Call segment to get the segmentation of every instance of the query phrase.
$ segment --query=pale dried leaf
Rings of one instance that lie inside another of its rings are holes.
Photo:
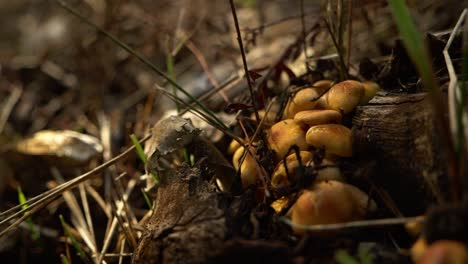
[[[194,137],[199,135],[200,130],[194,127],[189,119],[176,116],[170,116],[170,117],[163,119],[157,123],[155,125],[152,129],[152,137],[145,145],[145,153],[149,161],[160,156],[164,156],[185,147],[192,141]]]
[[[85,164],[98,155],[103,152],[103,147],[98,139],[92,136],[79,133],[74,131],[64,130],[59,130],[55,131],[51,130],[44,130],[34,134],[29,138],[22,140],[16,144],[15,149],[16,151],[25,155],[37,156],[45,158],[59,165],[81,165]]]

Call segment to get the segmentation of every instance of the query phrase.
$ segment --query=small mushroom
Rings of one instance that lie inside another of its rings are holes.
[[[316,89],[321,93],[325,91],[325,90],[329,88],[333,85],[333,81],[331,80],[319,80],[321,81],[317,81],[312,84],[312,87]]]
[[[368,103],[377,93],[380,89],[380,87],[377,83],[369,81],[362,82],[362,84],[364,89],[364,93],[360,100],[359,104],[362,105],[364,105]]]
[[[257,166],[255,158],[248,152],[247,151],[245,158],[240,167],[240,175],[242,182],[243,186],[246,187],[250,185],[255,183],[257,176]],[[235,152],[232,159],[234,167],[237,171],[239,169],[239,165],[241,160],[244,153],[245,148],[243,147],[239,147]]]
[[[440,240],[431,244],[424,252],[420,258],[415,263],[422,264],[463,264],[468,263],[468,254],[466,246],[461,242],[446,240]]]
[[[301,150],[305,150],[309,147],[306,142],[305,137],[305,131],[300,124],[292,119],[287,119],[279,122],[272,126],[268,131],[268,135],[267,140],[270,147],[275,153],[276,160],[278,161],[285,157],[291,147],[295,145]]]
[[[282,159],[276,167],[272,175],[271,184],[275,188],[287,186],[291,184],[290,180],[293,182],[297,180],[297,175],[295,175],[299,166],[298,158],[296,153],[292,153],[285,159],[285,163]],[[315,181],[321,181],[330,180],[343,181],[343,177],[338,167],[327,167],[319,169],[316,176]],[[299,155],[300,155],[302,166],[308,166],[313,165],[312,158],[312,153],[307,151],[300,151]],[[327,159],[323,159],[321,165],[334,165],[334,163]],[[286,174],[286,167],[288,172]],[[304,175],[306,177],[308,176]]]
[[[287,205],[289,201],[288,197],[284,196],[276,200],[270,204],[270,207],[274,209],[276,213],[280,213],[283,208]]]
[[[327,155],[336,155],[342,157],[348,157],[352,156],[352,133],[350,129],[342,125],[338,124],[325,124],[321,125],[312,126],[307,132],[306,137],[306,142],[311,145],[317,148],[324,147]]]
[[[241,145],[238,141],[234,140],[232,140],[228,147],[227,152],[230,155],[234,154],[238,148],[239,149],[241,146]]]
[[[304,110],[306,111],[297,112],[293,119],[299,123],[308,124],[306,125],[312,126],[322,124],[333,123],[337,123],[341,122],[342,116],[339,111],[331,110]]]
[[[418,237],[421,233],[421,231],[423,227],[423,220],[421,219],[415,219],[417,220],[413,220],[406,223],[405,226],[406,231],[412,236],[414,237]]]
[[[316,184],[309,190],[304,191],[297,200],[292,209],[292,214],[291,218],[293,223],[297,225],[312,225],[340,223],[363,219],[368,211],[375,210],[376,206],[374,202],[363,192],[354,186],[344,183],[336,181],[324,181]],[[305,233],[303,229],[297,227],[293,227],[294,231],[299,234]]]
[[[312,84],[312,87],[316,89],[319,93],[319,95],[326,91],[328,89],[332,86],[334,82],[330,80],[321,80]],[[327,96],[323,95],[318,99],[317,105],[316,103],[316,108],[322,109],[326,109],[328,108],[327,106],[326,97]]]
[[[419,237],[410,249],[410,254],[412,259],[414,263],[418,263],[418,261],[419,261],[426,250],[428,246],[426,241],[423,237]]]
[[[275,188],[286,186],[290,186],[290,180],[294,181],[296,180],[295,173],[299,167],[299,162],[298,157],[296,153],[293,153],[286,157],[285,161],[281,160],[276,167],[272,175],[271,180],[271,185]],[[299,155],[301,160],[302,165],[305,166],[312,158],[312,153],[307,151],[300,151]],[[286,167],[285,165],[286,162]],[[287,167],[287,172],[286,170]]]
[[[265,110],[259,110],[258,112],[260,120],[261,119],[266,119],[263,121],[263,125],[268,127],[273,125],[275,122],[276,116],[276,112],[271,110],[270,110],[267,114]],[[252,113],[250,117],[250,119],[254,120],[256,119],[255,114],[256,113]]]
[[[316,89],[310,88],[306,88],[297,92],[292,99],[288,103],[284,111],[284,117],[287,118],[293,118],[296,113],[300,111],[314,109],[314,108],[318,101],[318,97],[320,94]]]
[[[364,94],[364,88],[361,82],[351,80],[347,80],[336,84],[324,95],[326,96],[327,108],[342,112],[345,114],[352,112],[356,106],[360,103],[361,98]]]

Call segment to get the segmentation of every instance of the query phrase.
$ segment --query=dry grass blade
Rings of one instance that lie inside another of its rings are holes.
[[[107,251],[111,241],[115,233],[115,232],[118,222],[116,215],[120,215],[122,212],[127,203],[127,201],[133,190],[136,185],[136,180],[132,179],[129,182],[125,191],[126,192],[121,195],[122,200],[118,201],[117,202],[117,209],[114,215],[111,219],[110,217],[111,222],[108,229],[107,229],[105,233],[103,246],[100,253],[100,257],[98,263],[99,263],[106,254]],[[135,217],[134,217],[132,213],[132,219],[134,223],[134,224],[138,224]],[[131,231],[135,234],[137,233],[133,230]],[[128,225],[131,225],[130,221]]]
[[[75,188],[81,183],[87,180],[96,174],[104,170],[134,151],[135,146],[131,146],[119,155],[95,168],[94,169],[56,187],[35,197],[0,214],[0,216],[5,218],[0,222],[0,226],[5,224],[18,217],[22,214],[25,214],[0,232],[0,237],[1,237],[17,226],[36,212],[44,207],[56,198],[66,191]],[[141,144],[150,138],[152,134],[149,134],[139,141]],[[28,208],[22,209],[23,205],[28,205]]]
[[[88,201],[85,187],[83,186],[87,184],[86,182],[79,185],[79,189],[81,201],[81,205],[82,204],[88,230],[89,233],[91,238],[92,238],[92,242],[95,247],[97,247],[95,234],[94,229],[94,227],[92,219],[89,205]]]
[[[393,218],[370,220],[356,221],[350,222],[333,224],[313,225],[303,225],[295,224],[289,219],[285,217],[281,217],[281,221],[297,229],[305,230],[311,233],[317,233],[335,231],[343,231],[355,229],[375,228],[379,228],[397,225],[403,225],[409,222],[416,221],[422,221],[424,218],[424,216],[419,216],[415,217],[409,217]]]
[[[459,121],[467,118],[465,113],[464,115],[459,117],[457,107],[460,103],[461,98],[460,94],[459,83],[457,75],[453,65],[452,60],[450,56],[449,51],[455,37],[458,33],[462,24],[465,19],[468,9],[464,9],[457,22],[444,48],[443,53],[446,65],[450,80],[449,84],[448,93],[449,116],[450,128],[452,137],[456,148],[461,144],[461,137],[460,133],[464,133],[462,127],[463,127],[463,123]]]
[[[13,86],[13,89],[10,95],[6,101],[0,115],[0,134],[2,133],[7,121],[10,114],[14,106],[17,102],[21,96],[23,89],[17,86]]]
[[[94,235],[94,232],[90,230],[90,228],[86,222],[82,211],[76,198],[72,192],[68,191],[62,193],[66,203],[71,212],[72,218],[72,222],[74,226],[78,232],[85,243],[94,255],[97,251],[96,242]],[[51,173],[56,179],[58,183],[63,183],[64,181],[57,168],[52,168]]]

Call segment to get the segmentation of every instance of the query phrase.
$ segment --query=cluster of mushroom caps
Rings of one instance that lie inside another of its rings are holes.
[[[278,188],[291,186],[302,177],[314,177],[311,186],[305,186],[295,203],[287,214],[295,225],[294,226],[338,223],[362,219],[368,211],[375,208],[375,204],[366,194],[356,187],[345,182],[340,170],[336,165],[336,161],[341,157],[352,157],[352,134],[350,129],[341,124],[342,116],[350,113],[359,105],[365,104],[372,99],[379,89],[377,83],[348,80],[335,84],[327,79],[315,83],[310,87],[299,90],[288,102],[283,113],[283,120],[273,124],[274,115],[260,111],[260,115],[265,119],[268,145],[274,153],[274,157],[277,164],[271,176],[271,188]],[[247,151],[236,143],[232,143],[228,151],[233,157],[233,166],[240,171],[243,186],[248,186],[256,182],[260,171],[255,155],[255,148]],[[288,203],[288,197],[279,197],[271,206],[278,212]],[[314,164],[314,151],[322,149],[326,152],[321,164]],[[303,173],[301,166],[312,168],[316,165],[321,168],[312,173]],[[294,228],[295,233],[303,233],[300,228]],[[293,145],[299,152],[291,151]],[[305,175],[299,175],[299,170]]]

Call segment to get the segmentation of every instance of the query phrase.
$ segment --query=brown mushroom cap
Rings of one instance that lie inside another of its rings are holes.
[[[367,81],[362,83],[364,89],[364,93],[360,100],[360,105],[364,105],[368,103],[377,93],[380,89],[380,87],[377,83],[369,81]]]
[[[295,152],[286,157],[285,161],[283,160],[279,161],[272,175],[271,180],[271,185],[276,188],[290,185],[289,179],[293,180],[292,181],[296,180],[294,173],[299,166],[298,157]],[[312,158],[312,153],[307,151],[301,151],[299,153],[302,165],[305,166]],[[287,172],[285,171],[287,167]],[[288,175],[290,176],[288,180]],[[286,167],[285,165],[286,162]]]
[[[347,80],[336,84],[324,95],[326,96],[327,108],[342,112],[346,114],[352,112],[359,103],[361,98],[364,94],[364,88],[361,82],[351,80]]]
[[[306,137],[306,142],[311,145],[317,148],[324,147],[327,155],[336,155],[342,157],[348,157],[352,156],[352,133],[350,129],[342,125],[336,124],[325,124],[321,125],[312,126],[307,132]]]
[[[247,152],[245,158],[240,167],[240,173],[241,178],[243,186],[246,187],[250,185],[255,183],[257,175],[257,166],[255,158],[251,156],[249,152]],[[243,155],[245,148],[241,146],[235,152],[232,159],[233,165],[236,170],[238,170],[239,168],[239,164]]]
[[[307,225],[328,224],[339,223],[363,219],[366,214],[366,210],[369,199],[367,195],[354,186],[344,183],[336,181],[327,181],[317,183],[309,190],[305,190],[300,196],[292,208],[292,223],[300,225]],[[297,227],[293,230],[298,234],[305,232]],[[374,207],[373,201],[369,202]]]
[[[333,123],[337,123],[341,122],[342,116],[340,112],[333,110],[329,110],[323,109],[325,110],[308,110],[297,112],[293,119],[299,123],[308,124],[306,125],[312,126],[322,124]]]
[[[288,103],[284,111],[284,117],[287,118],[293,118],[296,113],[300,111],[314,109],[314,108],[318,101],[317,99],[320,93],[315,89],[311,88],[306,88],[297,92],[294,96]]]
[[[298,146],[299,150],[305,150],[309,147],[306,142],[305,137],[305,130],[297,122],[292,119],[287,119],[279,122],[272,126],[268,131],[268,136],[267,140],[270,147],[275,153],[276,160],[278,161],[285,157],[291,146],[295,145]]]
[[[440,240],[433,243],[429,246],[427,248],[422,255],[415,263],[422,264],[463,264],[468,263],[468,254],[466,246],[461,242],[446,240]]]

